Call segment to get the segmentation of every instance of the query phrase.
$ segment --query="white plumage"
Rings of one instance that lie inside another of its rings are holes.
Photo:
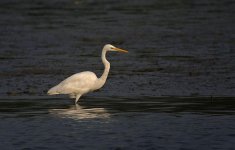
[[[103,49],[102,52],[102,61],[105,67],[104,72],[100,78],[97,78],[97,77],[94,72],[86,71],[79,73],[77,73],[67,78],[57,85],[51,88],[48,92],[49,95],[62,94],[66,94],[70,95],[71,98],[76,98],[75,104],[76,103],[77,103],[80,97],[84,94],[91,92],[100,88],[105,84],[109,71],[110,67],[110,63],[106,60],[106,53],[107,51],[111,51],[128,52],[128,51],[121,49],[115,47],[109,44],[106,44]]]
[[[86,93],[92,90],[91,86],[92,87],[93,87],[96,80],[97,80],[97,76],[92,72],[86,71],[85,72],[77,73],[71,76],[64,80],[59,84],[52,88],[47,92],[50,94],[72,94],[71,91],[73,91],[73,93]]]

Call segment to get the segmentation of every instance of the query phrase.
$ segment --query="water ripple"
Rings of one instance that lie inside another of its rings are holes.
[[[64,97],[54,97],[52,98],[47,96],[43,97],[33,97],[35,96],[24,97],[6,97],[0,99],[0,108],[1,116],[9,116],[17,117],[24,116],[32,116],[52,113],[56,114],[60,114],[64,116],[68,116],[82,118],[108,117],[110,115],[121,113],[135,112],[152,113],[172,113],[176,114],[187,113],[205,114],[214,115],[235,115],[235,102],[233,97],[166,97],[135,97],[137,98],[115,97],[110,98],[108,97],[96,97],[98,98],[87,96],[83,97],[78,105],[74,106],[74,101]]]

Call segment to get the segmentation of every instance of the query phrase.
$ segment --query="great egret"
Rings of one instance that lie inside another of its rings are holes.
[[[106,52],[109,51],[115,51],[127,53],[128,51],[118,48],[110,44],[106,44],[103,48],[101,57],[105,68],[103,73],[101,77],[99,78],[98,79],[94,72],[86,71],[79,73],[77,73],[67,78],[57,85],[51,88],[48,92],[49,95],[62,94],[66,94],[70,95],[71,98],[76,98],[75,103],[76,104],[81,96],[87,93],[101,88],[105,84],[110,68],[110,63],[107,61],[106,56]]]

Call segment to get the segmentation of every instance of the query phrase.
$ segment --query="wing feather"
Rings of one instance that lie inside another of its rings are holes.
[[[94,73],[89,71],[85,71],[85,72],[78,73],[71,76],[67,78],[60,83],[56,86],[51,89],[55,88],[54,89],[54,92],[58,94],[64,94],[79,93],[83,94],[88,92],[91,91],[97,79],[97,77]]]

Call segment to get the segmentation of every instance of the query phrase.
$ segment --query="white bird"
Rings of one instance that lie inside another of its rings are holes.
[[[110,63],[107,61],[106,56],[106,52],[109,51],[115,51],[127,53],[128,51],[118,48],[110,44],[106,44],[103,48],[101,57],[105,68],[103,73],[101,77],[99,78],[97,78],[96,74],[92,72],[88,71],[77,73],[67,78],[61,82],[57,85],[51,88],[48,92],[49,95],[62,94],[66,94],[70,95],[71,98],[76,98],[75,103],[76,104],[81,96],[89,92],[91,92],[101,88],[105,84],[110,68]]]

